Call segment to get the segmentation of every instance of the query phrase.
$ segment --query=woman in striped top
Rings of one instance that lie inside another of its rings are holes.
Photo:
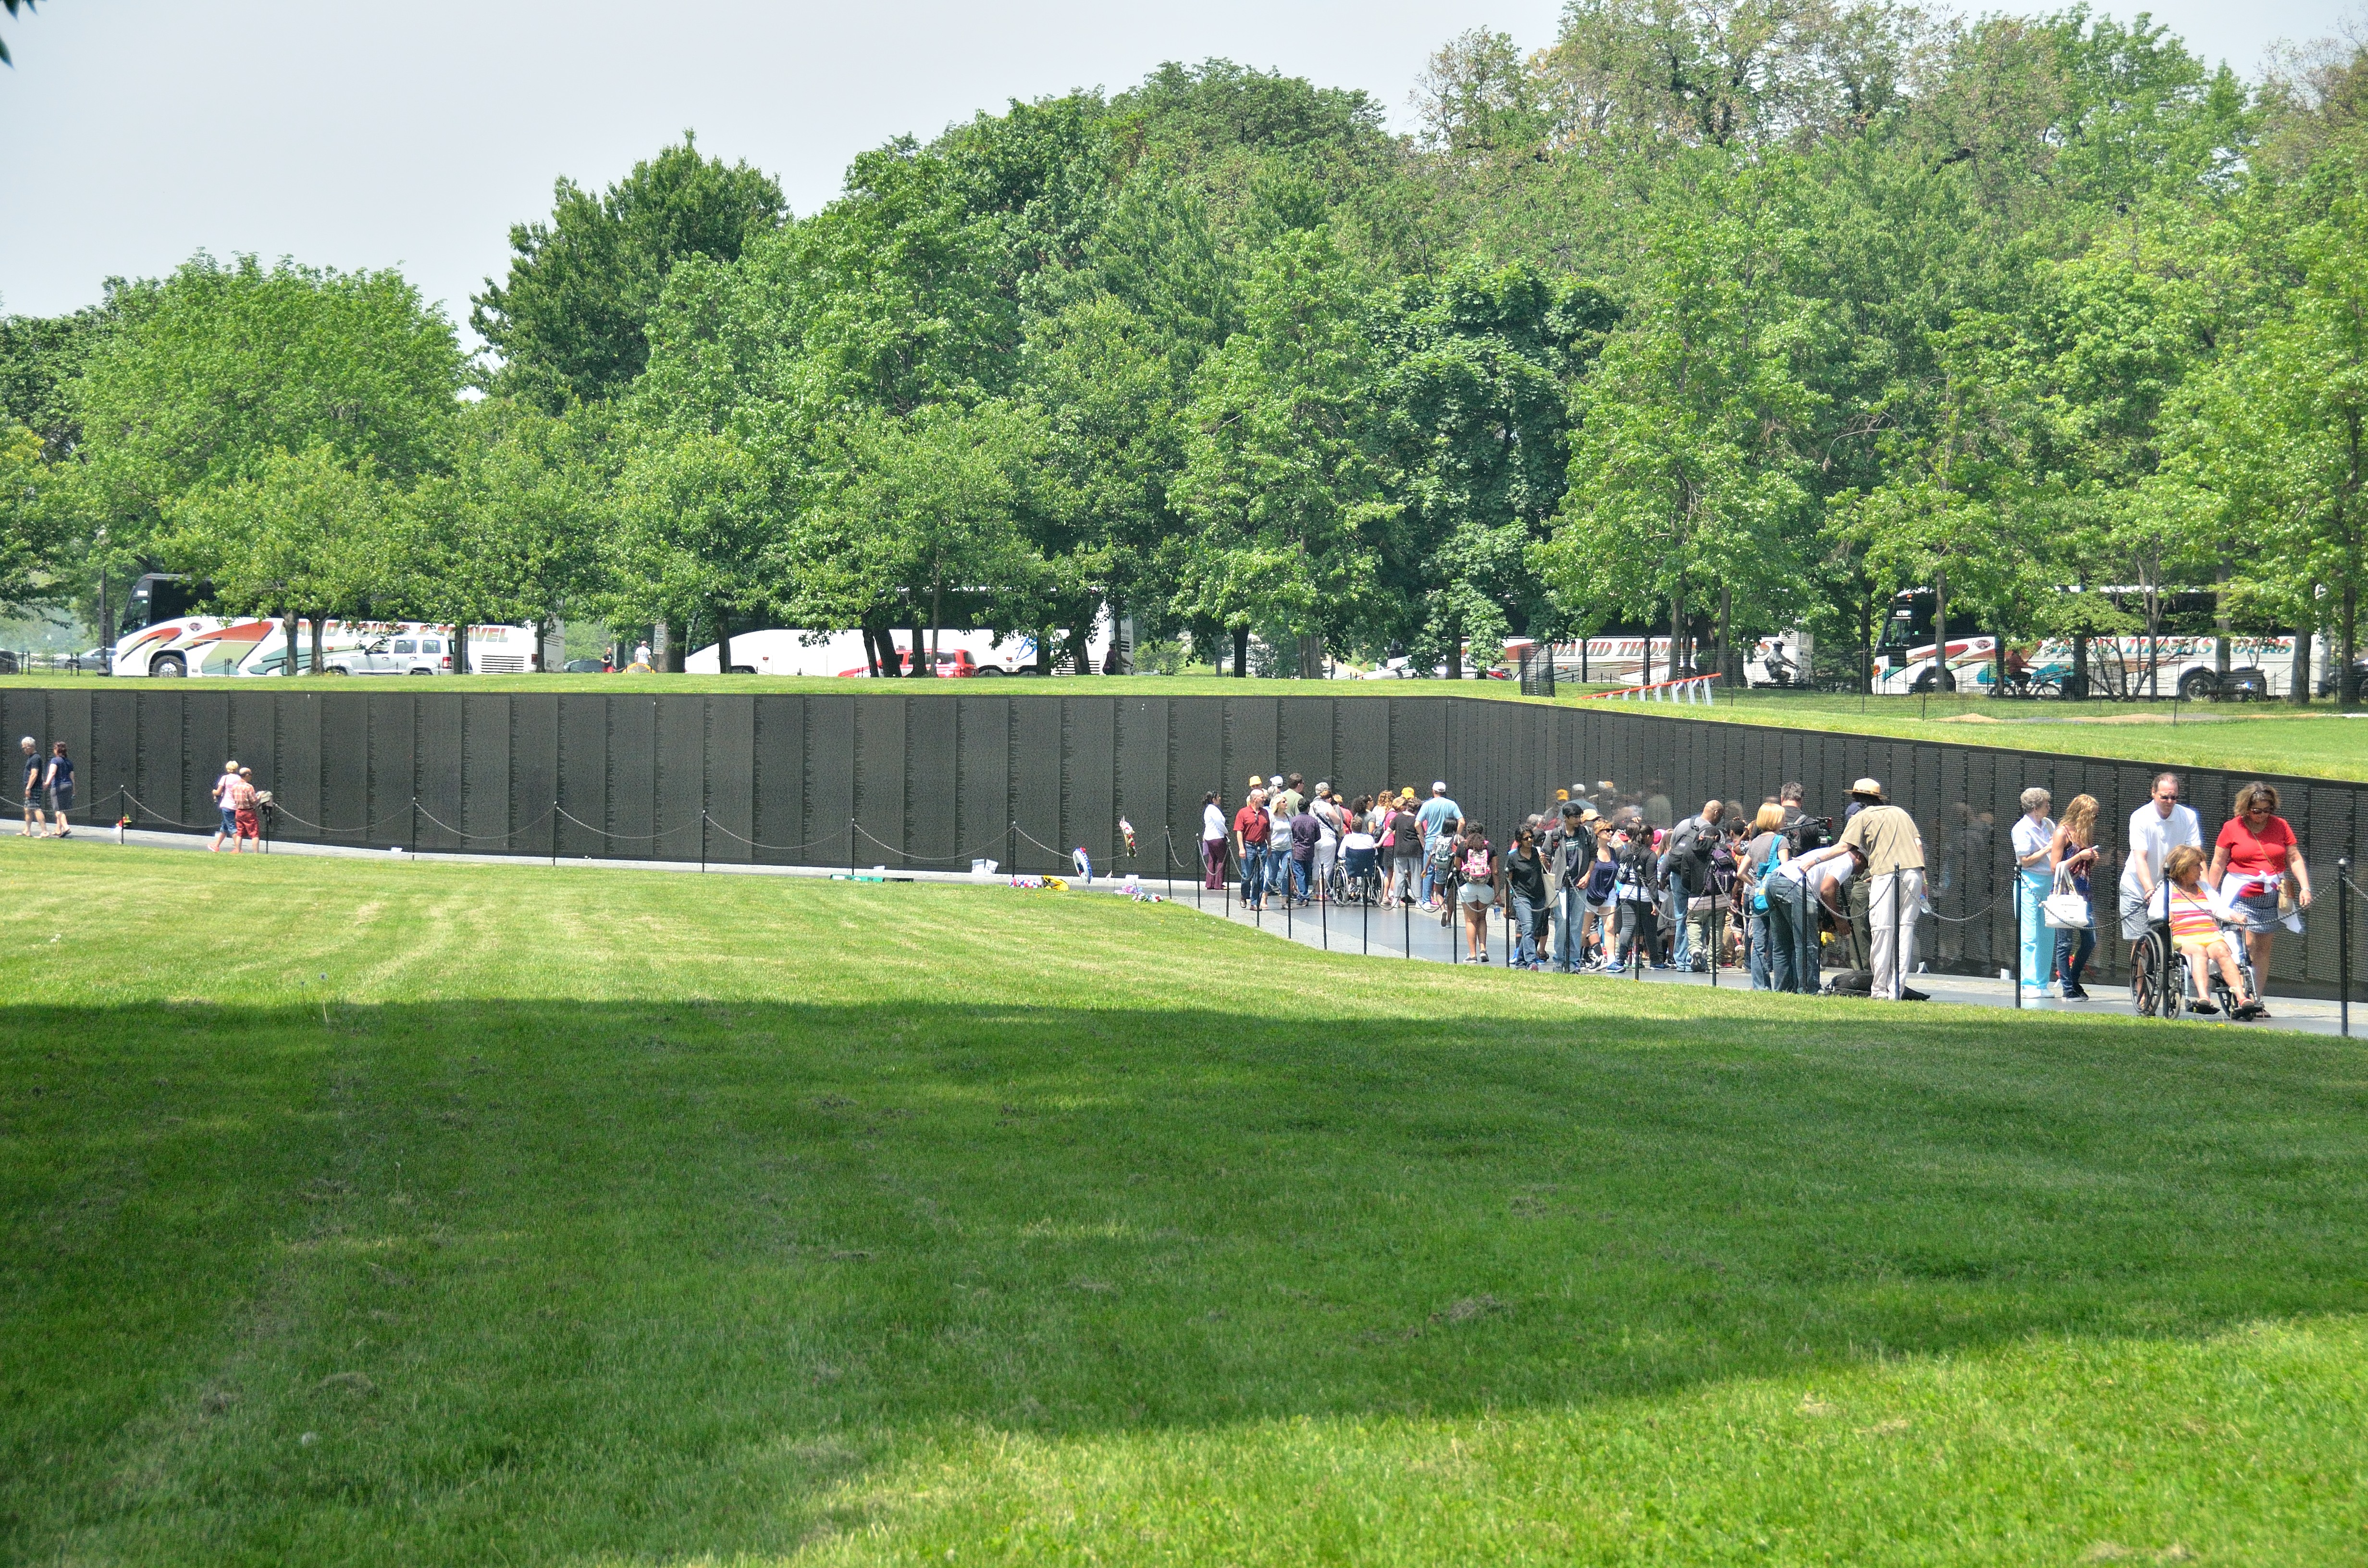
[[[2216,1013],[2207,989],[2208,969],[2216,962],[2236,1000],[2235,1017],[2248,1020],[2257,1016],[2260,1005],[2248,994],[2234,947],[2223,933],[2224,925],[2242,926],[2244,917],[2202,877],[2205,863],[2202,849],[2189,844],[2173,847],[2164,861],[2164,891],[2172,942],[2187,958],[2196,994],[2188,1006],[2200,1015]]]

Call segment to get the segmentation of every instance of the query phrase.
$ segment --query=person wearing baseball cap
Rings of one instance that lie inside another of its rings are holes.
[[[1463,815],[1459,805],[1447,794],[1447,786],[1443,780],[1434,782],[1430,800],[1424,802],[1417,815],[1423,837],[1425,855],[1422,897],[1425,908],[1443,908],[1443,903],[1434,898],[1438,875],[1434,869],[1436,854],[1442,834],[1452,838],[1460,829]]]

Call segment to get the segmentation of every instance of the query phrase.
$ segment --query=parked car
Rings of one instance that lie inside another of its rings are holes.
[[[940,677],[963,678],[1004,674],[998,667],[976,664],[968,649],[958,649],[939,651],[935,660],[935,674]],[[904,674],[910,675],[914,666],[910,650],[899,649],[899,667]],[[840,676],[866,676],[870,673],[868,665],[839,671]]]
[[[352,650],[339,653],[330,660],[331,672],[352,676],[425,676],[450,675],[453,669],[449,640],[439,633],[385,636],[370,640]]]
[[[603,660],[597,658],[581,658],[566,662],[564,672],[571,674],[587,674],[607,673],[607,665]]]

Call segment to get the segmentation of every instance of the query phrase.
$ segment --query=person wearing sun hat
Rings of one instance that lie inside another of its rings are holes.
[[[1907,975],[1913,971],[1918,921],[1926,910],[1924,845],[1911,813],[1885,801],[1879,780],[1862,777],[1851,786],[1850,794],[1860,806],[1841,832],[1839,843],[1861,853],[1867,861],[1869,968],[1873,975],[1873,996],[1896,1000],[1902,998]]]

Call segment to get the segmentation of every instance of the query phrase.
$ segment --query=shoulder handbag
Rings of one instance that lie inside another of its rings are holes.
[[[2075,930],[2089,929],[2092,924],[2091,902],[2074,889],[2072,874],[2068,867],[2059,867],[2055,872],[2053,890],[2042,903],[2044,923],[2048,928]]]

